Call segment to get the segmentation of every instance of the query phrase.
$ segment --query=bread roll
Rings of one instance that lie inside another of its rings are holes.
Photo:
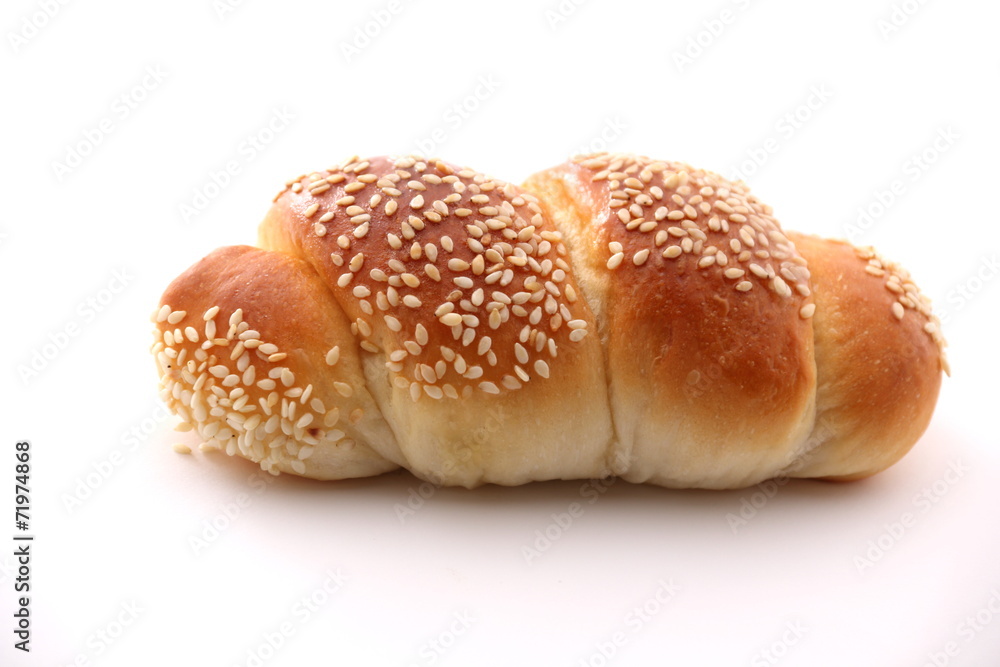
[[[533,176],[521,188],[438,160],[411,157],[356,159],[289,181],[260,226],[259,246],[217,249],[169,286],[157,311],[154,346],[165,402],[212,447],[259,462],[263,469],[323,479],[362,477],[402,467],[435,484],[464,486],[609,476],[673,487],[738,488],[781,474],[848,480],[874,474],[898,460],[922,434],[933,412],[944,362],[941,336],[928,304],[901,269],[873,253],[838,242],[784,233],[771,213],[743,185],[686,165],[627,155],[583,156]]]

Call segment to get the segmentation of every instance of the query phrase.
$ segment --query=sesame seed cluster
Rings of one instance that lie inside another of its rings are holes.
[[[320,398],[313,396],[313,385],[299,383],[294,373],[282,363],[288,356],[274,344],[264,341],[243,317],[242,309],[237,309],[225,320],[221,318],[219,306],[212,306],[199,318],[165,304],[153,313],[154,342],[151,350],[157,360],[161,377],[161,399],[183,420],[178,430],[184,431],[196,428],[204,440],[203,450],[223,449],[231,456],[239,452],[246,458],[259,463],[264,470],[278,474],[275,464],[282,459],[298,474],[305,474],[305,462],[319,444],[351,448],[356,444],[336,427],[341,418],[339,406],[326,406]],[[335,382],[335,389],[341,397],[350,398],[354,392],[349,383]],[[339,359],[339,346],[327,352],[326,363],[333,367]],[[355,408],[347,418],[356,424],[364,414],[360,408]],[[248,392],[267,393],[254,402]]]
[[[298,349],[298,329],[268,328],[268,313],[244,312],[234,301],[252,310],[242,298],[205,299],[189,312],[164,304],[154,312],[154,353],[161,376],[161,398],[183,421],[178,430],[197,430],[206,448],[242,455],[274,474],[288,469],[303,475],[317,447],[367,450],[365,424],[383,416],[366,389],[356,355],[360,348],[365,372],[372,361],[385,369],[403,404],[495,397],[517,391],[531,382],[563,382],[587,350],[600,357],[598,341],[583,341],[597,324],[575,280],[565,242],[534,195],[508,183],[434,159],[394,157],[357,158],[290,180],[274,199],[276,204],[265,224],[279,225],[279,235],[261,235],[267,242],[288,243],[284,254],[246,248],[232,250],[295,263],[289,275],[309,278],[307,294],[332,295],[350,324],[349,337],[340,314],[317,328],[326,342],[319,351]],[[587,183],[588,207],[596,191],[596,224],[597,243],[584,249],[603,274],[630,288],[666,278],[665,271],[712,278],[703,288],[709,294],[731,289],[742,299],[766,299],[805,330],[816,311],[807,263],[767,207],[743,185],[685,164],[631,155],[601,153],[574,158],[569,166],[575,188]],[[869,248],[855,248],[859,263],[891,293],[890,315],[915,335],[914,321],[936,344],[947,373],[939,322],[907,272]],[[250,270],[238,276],[252,275],[272,284],[271,272]],[[692,369],[685,381],[696,385],[700,374]],[[288,290],[277,289],[271,299],[285,300]]]
[[[711,271],[721,274],[734,291],[746,293],[756,288],[769,290],[783,298],[798,300],[800,317],[809,318],[815,313],[815,305],[805,300],[811,295],[807,262],[783,233],[769,206],[760,202],[740,183],[732,183],[715,174],[682,163],[652,160],[638,155],[602,153],[577,157],[572,162],[589,171],[591,183],[606,183],[612,222],[616,223],[608,249],[607,267],[613,271],[628,262],[637,267],[685,262],[702,271]]]
[[[614,270],[629,261],[640,268],[659,255],[662,264],[690,257],[697,269],[717,271],[738,292],[750,292],[756,284],[785,298],[799,296],[799,315],[806,320],[815,314],[815,304],[808,300],[811,295],[809,265],[782,231],[769,206],[762,203],[741,183],[732,183],[719,175],[678,162],[656,161],[637,155],[602,153],[575,157],[573,162],[589,171],[591,183],[607,183],[611,221],[617,222],[615,240],[608,243],[607,268]],[[878,255],[873,248],[858,248],[855,253],[866,262],[865,272],[885,279],[884,286],[898,298],[891,305],[892,316],[901,321],[908,310],[923,318],[923,329],[938,346],[946,370],[947,364],[943,351],[945,344],[937,317],[932,314],[929,300],[921,293],[904,268]]]
[[[895,298],[891,305],[891,311],[896,320],[903,320],[909,310],[923,318],[923,329],[931,338],[937,346],[941,357],[942,365],[946,373],[950,373],[944,349],[946,345],[940,326],[940,321],[932,311],[929,298],[922,294],[917,286],[912,282],[909,272],[901,266],[883,257],[871,247],[855,248],[856,255],[866,263],[864,269],[866,273],[879,278],[884,278],[884,286]]]
[[[437,160],[406,156],[351,160],[289,182],[275,198],[288,197],[296,218],[288,224],[304,225],[307,237],[303,244],[335,281],[334,293],[350,319],[361,348],[371,354],[385,353],[394,386],[409,392],[412,400],[469,397],[475,391],[498,395],[503,389],[517,390],[533,378],[549,378],[550,367],[562,347],[581,342],[589,333],[589,314],[575,287],[561,234],[546,220],[536,198],[513,185]]]

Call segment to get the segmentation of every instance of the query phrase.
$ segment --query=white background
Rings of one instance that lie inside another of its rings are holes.
[[[484,3],[426,0],[342,3],[246,1],[225,12],[212,2],[49,2],[12,0],[3,8],[0,257],[3,338],[2,507],[13,508],[14,442],[32,442],[32,653],[13,651],[13,509],[0,531],[0,665],[637,665],[1000,665],[1000,458],[997,453],[996,254],[1000,248],[996,204],[1000,5],[985,2],[845,1],[821,4],[782,0],[694,3],[613,1]],[[423,149],[515,182],[578,151],[605,148],[685,161],[732,176],[739,171],[788,228],[869,243],[908,267],[945,317],[952,369],[928,433],[901,463],[873,479],[847,486],[807,482],[733,492],[674,491],[616,483],[601,495],[577,481],[435,492],[410,516],[397,512],[421,489],[406,473],[336,484],[282,477],[265,486],[252,464],[218,455],[175,455],[173,442],[197,443],[158,407],[148,316],[170,279],[219,245],[254,242],[256,225],[283,180],[349,157]],[[583,510],[570,524],[559,518],[574,502]],[[218,177],[231,161],[238,172]]]

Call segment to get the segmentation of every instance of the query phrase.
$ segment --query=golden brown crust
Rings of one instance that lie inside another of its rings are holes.
[[[617,437],[625,455],[635,461],[625,478],[670,485],[731,486],[765,479],[798,449],[811,425],[814,382],[811,321],[799,314],[808,301],[808,270],[767,210],[741,187],[714,175],[682,164],[609,156],[574,161],[531,177],[526,186],[549,204],[553,216],[570,243],[574,267],[588,267],[578,273],[584,293],[601,319]]]
[[[218,248],[173,281],[164,293],[156,317],[154,350],[162,380],[162,396],[170,408],[197,429],[210,448],[222,448],[260,463],[267,470],[293,472],[319,478],[377,474],[397,467],[368,448],[366,442],[391,442],[393,437],[368,393],[349,326],[324,285],[306,264],[287,255],[241,246]]]
[[[798,234],[789,234],[809,262],[817,308],[815,318],[816,363],[818,372],[816,438],[817,448],[806,454],[794,475],[847,480],[863,478],[884,470],[906,454],[926,429],[936,403],[944,367],[934,318],[919,309],[893,306],[907,290],[896,291],[886,288],[893,274],[900,275],[890,263],[885,262],[882,276],[870,268],[871,251],[855,249],[851,244]]]
[[[278,196],[261,229],[262,244],[301,257],[316,269],[359,330],[359,336],[366,349],[400,355],[396,377],[407,378],[413,391],[456,398],[474,390],[497,394],[500,388],[516,389],[533,378],[543,379],[559,350],[576,346],[594,322],[578,292],[558,234],[545,219],[533,198],[515,186],[439,161],[422,161],[411,158],[374,158],[354,161],[298,179]],[[444,373],[426,377],[443,362]],[[464,358],[456,369],[455,357],[441,346]]]
[[[247,247],[219,248],[170,285],[156,314],[154,352],[161,375],[164,401],[212,446],[260,462],[265,469],[327,479],[372,475],[401,466],[437,484],[472,486],[620,474],[630,481],[711,488],[741,487],[777,474],[847,480],[875,474],[903,456],[927,426],[939,391],[943,340],[928,304],[902,269],[865,248],[783,232],[771,212],[742,185],[687,165],[634,156],[601,154],[579,158],[535,175],[521,188],[443,162],[412,157],[356,159],[288,182],[260,227],[261,250]]]
[[[261,245],[300,257],[320,275],[349,320],[362,350],[369,386],[401,443],[397,452],[372,447],[424,477],[472,487],[485,481],[509,484],[554,477],[599,476],[607,472],[605,459],[611,432],[599,342],[590,333],[595,319],[579,293],[561,238],[532,197],[517,187],[441,161],[383,157],[348,162],[296,179],[277,197],[260,230]],[[588,408],[587,415],[564,425],[565,400],[580,393],[587,398],[569,403]],[[533,413],[535,420],[498,424],[494,410],[517,415]],[[551,444],[537,447],[536,438]]]

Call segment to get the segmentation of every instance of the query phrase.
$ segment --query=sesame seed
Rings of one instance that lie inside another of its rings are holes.
[[[775,276],[772,280],[772,287],[778,294],[784,297],[788,297],[792,294],[791,290],[785,281],[779,276]]]
[[[372,335],[372,331],[371,326],[368,321],[363,318],[357,318],[356,322],[358,330],[363,337],[367,338]]]
[[[438,318],[441,322],[443,324],[446,326],[452,327],[460,325],[462,322],[462,316],[457,313],[446,313]]]
[[[669,246],[663,251],[662,256],[665,258],[676,258],[682,254],[682,250],[680,246]]]
[[[641,233],[647,233],[656,229],[657,225],[656,221],[646,221],[639,224],[638,228]]]
[[[617,268],[621,264],[624,259],[624,252],[617,252],[608,259],[607,264],[607,268],[612,270]]]
[[[891,309],[893,314],[897,319],[901,320],[904,315],[904,307],[899,301],[895,301],[892,305]]]
[[[800,309],[799,313],[801,318],[805,319],[809,319],[814,315],[816,307],[814,303],[810,303],[805,305]]]
[[[335,346],[330,349],[326,355],[325,360],[327,364],[331,366],[336,365],[339,359],[340,353],[339,346]]]
[[[526,349],[519,343],[515,343],[514,350],[515,348],[515,355],[519,363],[524,364],[528,362],[529,357]]]
[[[881,268],[870,264],[864,267],[864,270],[868,273],[874,276],[880,277],[885,275],[885,271]]]
[[[634,265],[639,266],[643,265],[648,259],[650,254],[650,249],[646,248],[635,253],[632,259]]]
[[[753,286],[751,282],[747,281],[742,281],[734,287],[739,291],[743,292],[751,290]]]

